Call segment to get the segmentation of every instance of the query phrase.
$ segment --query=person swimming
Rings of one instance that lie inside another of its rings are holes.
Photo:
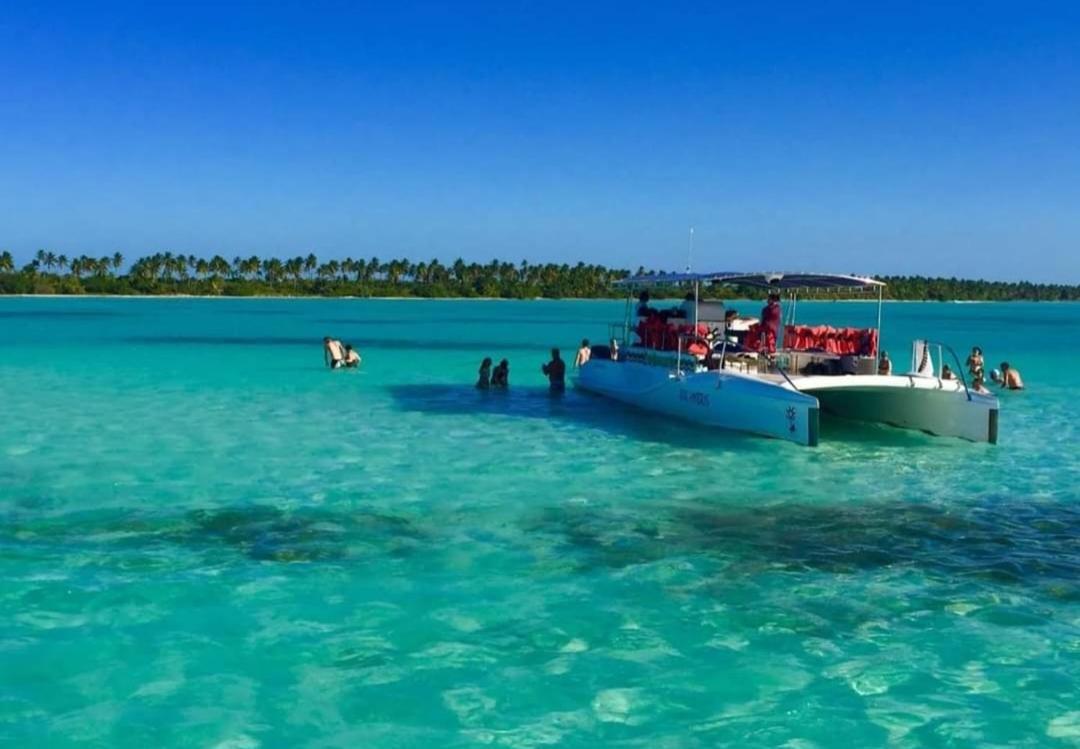
[[[332,369],[336,369],[343,366],[345,358],[344,350],[341,342],[328,336],[323,338],[324,348],[324,359],[326,366]]]
[[[489,357],[485,357],[480,366],[478,374],[478,379],[476,385],[477,389],[489,389],[491,382],[491,375],[492,359]]]
[[[490,385],[495,388],[504,389],[508,388],[509,382],[509,365],[508,360],[504,358],[500,362],[495,368],[492,373]]]

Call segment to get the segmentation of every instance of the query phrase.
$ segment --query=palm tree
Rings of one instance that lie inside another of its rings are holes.
[[[64,271],[68,264],[68,259],[66,255],[62,254],[56,258],[56,263],[60,271]]]
[[[111,260],[111,264],[114,271],[118,272],[122,268],[124,259],[122,254],[118,251],[113,254]]]
[[[14,262],[12,254],[8,251],[3,251],[0,255],[0,273],[10,273],[14,271]]]
[[[298,283],[303,273],[304,262],[304,258],[300,257],[296,257],[286,261],[284,264],[284,270],[286,275],[289,276],[294,283]]]
[[[230,267],[229,263],[226,259],[219,255],[215,255],[209,262],[210,270],[214,277],[221,277],[229,273]]]
[[[284,268],[280,259],[275,258],[271,258],[263,261],[262,266],[263,274],[266,281],[272,284],[276,284],[283,277]]]
[[[309,253],[309,255],[305,258],[303,267],[305,272],[310,276],[312,274],[316,271],[318,264],[318,260],[314,253]]]

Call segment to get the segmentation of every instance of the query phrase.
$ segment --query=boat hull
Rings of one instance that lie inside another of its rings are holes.
[[[582,367],[574,381],[575,387],[649,411],[660,413],[707,426],[782,439],[805,445],[816,445],[818,438],[818,400],[789,387],[727,371],[676,374],[674,370],[654,365],[629,361],[591,360]]]
[[[911,375],[894,376],[822,377],[799,378],[794,381],[800,390],[818,398],[825,418],[838,417],[860,421],[883,423],[898,427],[922,431],[933,435],[955,437],[978,442],[997,443],[999,401],[991,395],[968,394],[959,381]]]

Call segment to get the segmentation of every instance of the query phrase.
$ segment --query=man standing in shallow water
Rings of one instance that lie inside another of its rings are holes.
[[[343,348],[341,342],[328,336],[324,337],[324,361],[329,368],[334,369],[341,367],[343,365],[345,357]]]
[[[1022,379],[1018,370],[1010,366],[1009,362],[1002,362],[1000,366],[1001,370],[1001,379],[1000,384],[1004,387],[1010,390],[1020,390],[1024,388],[1024,384]]]
[[[565,388],[565,363],[561,358],[559,348],[553,348],[551,351],[552,360],[548,363],[542,366],[542,373],[549,377],[550,388],[552,392],[562,392]]]

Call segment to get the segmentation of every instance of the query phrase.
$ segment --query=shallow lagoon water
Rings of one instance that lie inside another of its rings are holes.
[[[538,369],[552,344],[570,355],[581,336],[602,340],[623,309],[619,302],[109,299],[1,299],[0,315],[0,744],[14,746],[191,747],[634,746],[1080,746],[1080,504],[1076,372],[1080,370],[1080,306],[1065,304],[886,304],[884,342],[898,364],[906,363],[910,338],[930,334],[963,350],[980,343],[992,365],[1007,357],[1022,369],[1030,390],[1002,395],[1001,442],[995,448],[869,425],[826,424],[818,449],[658,422],[575,392],[550,399]],[[800,319],[840,324],[873,324],[873,303],[800,304]],[[354,342],[365,356],[360,372],[330,372],[320,367],[323,334]],[[511,392],[479,394],[470,385],[483,355],[511,359]]]

